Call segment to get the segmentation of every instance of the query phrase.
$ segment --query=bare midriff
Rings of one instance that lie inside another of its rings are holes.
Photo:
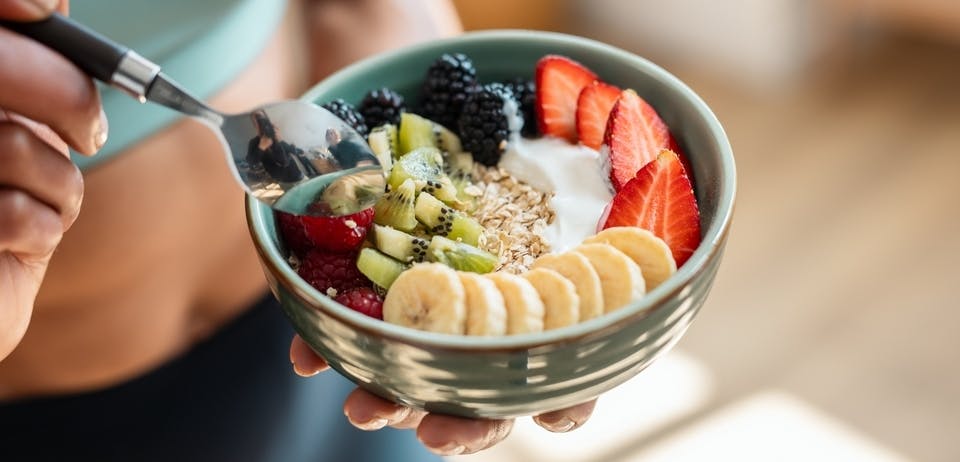
[[[206,127],[184,119],[85,173],[85,193],[81,214],[56,251],[39,294],[27,333],[15,351],[0,363],[0,400],[86,391],[106,387],[141,375],[179,354],[243,312],[267,292],[265,282],[245,224],[243,194],[230,174],[217,138]],[[212,106],[228,112],[246,110],[257,104],[296,96],[296,79],[291,28],[282,27],[252,65],[209,101]]]

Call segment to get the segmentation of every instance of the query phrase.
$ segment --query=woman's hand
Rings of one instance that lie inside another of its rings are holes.
[[[418,439],[431,451],[441,455],[471,454],[491,447],[503,440],[512,430],[513,420],[489,420],[469,419],[437,414],[430,414],[390,402],[358,388],[348,396],[344,405],[344,411],[351,424],[362,430],[378,430],[388,426],[400,429],[416,429]],[[554,432],[565,432],[578,428],[589,418],[595,405],[595,400],[574,407],[535,416],[534,421],[547,430]],[[299,336],[295,336],[291,344],[290,359],[297,374],[307,378],[329,368],[327,363],[315,354]]]
[[[307,29],[310,35],[311,79],[315,81],[344,66],[374,53],[430,39],[454,35],[462,31],[455,9],[449,1],[423,0],[306,0]],[[349,395],[344,405],[345,414],[353,425],[364,430],[377,430],[387,426],[404,429],[416,429],[418,439],[432,451],[442,455],[469,454],[491,447],[505,438],[512,430],[513,420],[475,420],[421,412],[384,400],[358,388]],[[595,401],[534,417],[541,427],[554,432],[564,432],[577,428],[585,422],[592,412]],[[294,369],[299,375],[307,377],[328,369],[326,362],[315,354],[299,337],[294,337],[290,352]]]
[[[62,236],[78,215],[83,193],[81,172],[69,161],[67,145],[86,155],[96,152],[106,140],[107,125],[101,109],[98,93],[91,80],[64,58],[36,42],[0,27],[0,361],[11,352],[23,336],[32,313],[33,305],[51,256]],[[67,2],[36,0],[0,0],[0,19],[19,21],[40,20],[56,9],[66,13]]]

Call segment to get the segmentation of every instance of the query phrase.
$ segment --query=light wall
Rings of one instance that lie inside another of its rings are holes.
[[[809,1],[800,0],[571,0],[572,15],[581,19],[576,27],[583,32],[651,56],[657,60],[704,68],[742,80],[752,85],[775,86],[789,80],[806,65],[816,44],[816,36],[811,30],[814,20]]]

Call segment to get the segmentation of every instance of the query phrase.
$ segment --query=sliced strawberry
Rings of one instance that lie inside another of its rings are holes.
[[[594,149],[599,149],[601,146],[609,114],[621,92],[620,88],[600,81],[595,81],[582,89],[578,98],[576,110],[576,128],[579,141],[583,144]]]
[[[654,161],[649,163],[614,196],[601,229],[618,226],[633,226],[647,229],[665,241],[671,250],[678,267],[686,261],[697,247],[701,241],[699,211],[690,181],[679,158],[673,151],[663,150]]]
[[[681,148],[676,138],[671,135],[669,138],[669,142],[666,149],[668,149],[676,153],[684,167],[691,184],[695,185],[696,183],[694,172],[689,159]]]
[[[563,56],[555,55],[546,55],[537,62],[535,74],[537,123],[542,134],[564,138],[573,143],[577,142],[576,117],[577,101],[580,93],[583,88],[599,78],[594,73],[579,63]]]
[[[637,172],[648,163],[656,158],[660,151],[671,147],[672,138],[666,125],[652,107],[636,94],[633,90],[628,89],[623,91],[611,111],[604,135],[603,145],[608,147],[611,180],[615,190],[619,191],[626,183],[636,176]]]

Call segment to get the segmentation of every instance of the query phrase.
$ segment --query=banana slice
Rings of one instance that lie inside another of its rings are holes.
[[[556,271],[544,268],[536,268],[525,273],[521,276],[529,281],[538,292],[545,308],[544,321],[544,330],[554,329],[578,323],[580,318],[579,299],[575,285]]]
[[[640,266],[646,283],[647,291],[652,290],[677,271],[677,266],[670,249],[664,241],[646,229],[635,227],[611,227],[603,230],[595,235],[584,240],[583,244],[604,243],[611,245],[624,253]]]
[[[455,270],[438,263],[425,263],[416,265],[401,273],[390,287],[383,305],[384,320],[391,323],[426,331],[451,334],[464,334],[466,329],[466,299],[465,290]]]
[[[571,251],[585,256],[598,274],[603,291],[604,311],[609,313],[645,295],[645,282],[640,267],[625,254],[609,244],[582,244]]]
[[[465,290],[466,300],[466,335],[483,336],[498,336],[506,334],[507,328],[507,312],[503,296],[494,282],[475,273],[465,272],[456,272]]]
[[[544,305],[536,289],[525,279],[519,276],[503,272],[495,272],[483,275],[494,282],[503,296],[507,312],[507,334],[518,334],[544,331]]]
[[[566,252],[559,254],[544,254],[537,258],[531,267],[532,269],[541,268],[554,270],[573,283],[579,298],[580,322],[602,315],[604,311],[603,291],[599,276],[596,271],[585,256],[571,252]]]

